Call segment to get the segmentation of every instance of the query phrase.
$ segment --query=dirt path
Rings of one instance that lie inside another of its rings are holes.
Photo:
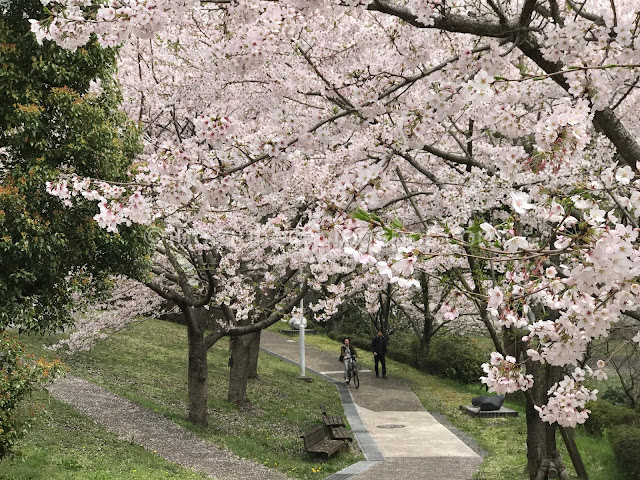
[[[159,414],[142,407],[97,385],[73,376],[68,376],[57,381],[47,389],[58,399],[73,406],[80,412],[120,436],[123,440],[132,442],[186,468],[192,468],[218,480],[283,480],[289,478],[282,474],[253,462],[241,459],[231,452],[222,449],[204,440]]]

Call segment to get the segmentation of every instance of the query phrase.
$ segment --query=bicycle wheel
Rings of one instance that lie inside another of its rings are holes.
[[[359,379],[357,367],[354,365],[353,371],[352,375],[355,388],[358,389],[359,387]]]

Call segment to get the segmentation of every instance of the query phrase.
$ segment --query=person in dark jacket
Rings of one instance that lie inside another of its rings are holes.
[[[386,363],[385,358],[387,351],[387,343],[382,331],[378,330],[377,334],[372,341],[371,346],[375,361],[375,367],[376,377],[379,377],[379,363],[383,364],[382,365],[382,377],[386,379]]]

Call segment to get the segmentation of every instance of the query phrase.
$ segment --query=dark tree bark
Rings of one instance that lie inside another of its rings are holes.
[[[369,314],[373,329],[376,333],[379,329],[387,336],[389,333],[389,324],[391,312],[391,303],[392,299],[391,294],[392,289],[391,284],[388,284],[384,297],[381,292],[378,296],[379,309],[375,315]]]
[[[538,472],[543,461],[551,458],[551,453],[548,449],[548,434],[547,429],[548,425],[540,419],[538,411],[535,409],[535,405],[543,405],[546,401],[546,397],[547,387],[544,381],[545,375],[544,366],[537,362],[527,361],[527,372],[534,375],[535,382],[533,387],[527,392],[526,399],[527,448],[527,470],[531,480],[538,478]]]
[[[247,392],[248,376],[250,367],[249,354],[252,341],[256,334],[249,334],[240,336],[233,336],[230,338],[231,350],[231,362],[228,392],[228,401],[233,403],[241,407],[247,406],[249,403]]]
[[[422,297],[423,313],[423,322],[424,320],[422,335],[420,339],[420,352],[421,360],[426,359],[429,354],[431,342],[434,334],[434,320],[430,310],[429,283],[426,276],[423,271],[420,276],[420,281]]]
[[[259,379],[258,370],[258,363],[260,347],[261,331],[259,331],[250,335],[254,336],[253,337],[250,342],[248,354],[248,370],[247,374],[249,379]]]
[[[188,322],[188,395],[189,401],[188,416],[188,420],[197,425],[208,426],[207,411],[208,385],[208,368],[207,357],[208,349],[205,344],[202,331],[193,328],[191,322]]]
[[[545,405],[548,399],[547,392],[550,387],[558,381],[562,374],[562,368],[542,364],[530,360],[526,361],[527,373],[534,375],[534,386],[526,394],[527,453],[527,469],[531,480],[539,479],[541,474],[540,467],[548,460],[553,466],[558,455],[556,447],[556,424],[550,424],[541,420],[535,405]]]

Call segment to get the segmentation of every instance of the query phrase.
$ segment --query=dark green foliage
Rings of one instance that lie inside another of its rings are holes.
[[[599,399],[608,401],[610,403],[616,405],[630,406],[630,399],[621,389],[617,388],[610,387],[599,395]]]
[[[621,405],[614,405],[605,400],[597,400],[586,405],[587,409],[591,411],[587,420],[584,425],[584,429],[592,435],[602,435],[605,429],[610,429],[619,425],[640,425],[640,415],[632,409]]]
[[[122,228],[120,234],[109,234],[99,228],[92,219],[99,209],[94,202],[82,202],[71,209],[45,191],[46,182],[55,180],[62,172],[114,181],[127,180],[126,171],[140,148],[138,132],[118,108],[120,97],[110,77],[115,64],[115,52],[92,44],[75,52],[66,51],[49,42],[39,46],[30,30],[28,19],[42,15],[42,4],[37,0],[10,1],[0,16],[0,180],[0,320],[0,329],[12,324],[34,331],[53,331],[69,322],[67,311],[75,295],[99,292],[110,274],[124,274],[140,277],[147,267],[148,245],[144,242],[140,227]],[[97,78],[102,80],[104,93],[98,96],[88,93],[90,82]]]
[[[37,360],[32,356],[26,353],[24,347],[15,339],[4,332],[0,332],[0,460],[9,454],[17,440],[23,436],[30,424],[30,419],[36,412],[20,412],[21,403],[38,386],[53,379],[64,371],[64,367],[57,361],[49,362],[42,359]]]
[[[640,457],[638,453],[640,450],[640,428],[626,425],[619,425],[611,429],[608,433],[609,438],[619,471],[629,480],[640,480]]]
[[[436,336],[432,341],[429,354],[424,363],[424,369],[429,373],[465,383],[478,383],[480,377],[484,374],[481,365],[488,361],[488,355],[481,346],[473,337],[456,335]]]
[[[333,340],[337,340],[336,341],[340,339],[340,334],[336,332],[330,331],[327,334],[328,337]]]
[[[30,30],[29,18],[41,17],[43,7],[39,0],[14,0],[0,4],[0,335],[0,428],[0,457],[4,456],[30,425],[21,412],[22,399],[58,372],[59,365],[27,358],[19,345],[1,331],[14,324],[22,330],[39,332],[54,331],[70,323],[69,310],[76,298],[102,292],[112,274],[143,275],[147,267],[149,246],[143,239],[140,227],[123,228],[119,234],[110,234],[99,228],[92,217],[99,211],[95,203],[80,201],[71,209],[46,192],[46,183],[65,173],[113,181],[126,181],[126,171],[140,148],[138,132],[118,108],[120,97],[111,78],[115,63],[115,52],[92,44],[75,52],[66,51],[48,42],[39,46]],[[98,95],[87,92],[93,79],[101,79],[105,92]]]

